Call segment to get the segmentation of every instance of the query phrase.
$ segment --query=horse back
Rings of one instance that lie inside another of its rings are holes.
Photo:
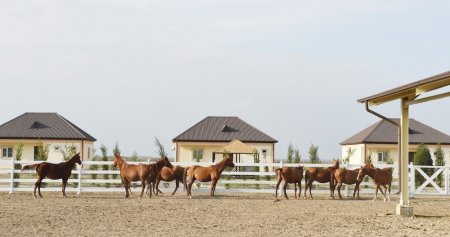
[[[285,182],[290,183],[295,183],[300,182],[303,177],[303,170],[298,167],[285,167],[276,170],[280,170],[280,174]]]

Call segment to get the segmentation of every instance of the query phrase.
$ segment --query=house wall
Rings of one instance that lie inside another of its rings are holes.
[[[194,161],[193,156],[193,151],[196,149],[203,149],[203,158],[200,162],[211,162],[213,152],[220,151],[220,149],[229,143],[206,143],[184,142],[179,142],[174,144],[175,150],[176,161],[181,162],[189,162]],[[244,143],[258,150],[260,154],[260,158],[261,162],[274,162],[274,144],[270,143]],[[252,155],[247,155],[241,154],[241,162],[252,163],[255,161]],[[222,159],[220,154],[216,155],[216,160]],[[262,150],[266,150],[266,154],[264,158]]]
[[[387,162],[378,162],[378,152],[388,152],[390,160],[391,158],[394,165],[398,166],[399,157],[398,146],[397,144],[366,144],[366,155],[364,155],[364,144],[358,144],[356,145],[350,145],[342,146],[342,157],[345,157],[349,148],[355,149],[355,153],[353,155],[350,159],[350,164],[363,164],[365,160],[365,157],[371,157],[372,162],[374,165],[379,164],[384,164]],[[444,150],[446,165],[450,167],[450,145],[441,145],[442,149]],[[427,145],[430,150],[432,156],[433,162],[435,159],[434,153],[436,149],[436,145]],[[418,145],[414,144],[409,145],[409,152],[416,152]]]
[[[25,144],[24,145],[23,150],[22,160],[27,160],[34,161],[34,146],[48,146],[49,152],[47,161],[52,162],[59,162],[63,161],[63,156],[60,150],[72,145],[76,147],[77,152],[81,152],[82,141],[78,140],[0,140],[0,147],[13,147],[13,158],[16,153],[14,147],[21,143]],[[88,151],[90,150],[91,159],[93,155],[94,142],[90,141],[84,141],[82,159],[88,159]],[[6,158],[0,157],[1,160],[10,159]],[[0,165],[0,168],[5,168],[4,165]]]

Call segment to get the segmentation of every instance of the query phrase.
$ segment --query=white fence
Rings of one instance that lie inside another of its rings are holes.
[[[265,193],[273,193],[276,183],[274,171],[265,172],[263,167],[269,167],[269,170],[285,166],[290,167],[295,167],[299,164],[288,164],[280,162],[281,163],[235,163],[236,167],[240,167],[240,171],[224,172],[218,184],[218,191]],[[119,171],[111,168],[113,162],[109,161],[84,161],[81,166],[77,165],[76,169],[72,171],[73,176],[68,181],[68,186],[66,191],[79,193],[88,192],[123,192],[119,175]],[[411,196],[421,194],[449,195],[449,167],[434,167],[414,166],[411,164],[410,169],[421,174],[426,180],[421,187],[416,188],[414,172],[410,174],[410,184]],[[27,164],[40,163],[28,161],[0,160],[0,191],[12,193],[14,192],[33,191],[34,185],[36,178],[34,171],[22,173],[20,169],[13,169],[16,164],[22,165]],[[61,180],[56,180],[44,179],[42,183],[47,183],[48,187],[41,188],[42,191],[60,191]],[[371,181],[361,183],[361,192],[374,192],[374,185]],[[315,182],[315,187],[313,192],[328,192],[328,184],[319,184]],[[183,166],[198,165],[207,166],[212,163],[174,162],[171,164]],[[398,192],[398,173],[394,170],[394,180],[392,184],[392,193]],[[443,188],[439,186],[433,180],[439,175],[445,176]],[[332,164],[301,164],[306,168],[315,167],[328,167]],[[425,169],[432,169],[436,169],[436,173],[430,176],[422,170]],[[162,187],[173,189],[174,184],[162,182]],[[344,168],[353,169],[360,166],[346,164]],[[202,184],[200,190],[209,191],[207,184]],[[89,168],[93,165],[99,166],[99,170],[93,170]],[[100,170],[103,165],[108,165],[109,170]],[[395,167],[391,165],[378,166],[381,168],[388,167]],[[15,178],[15,174],[20,174],[20,177]],[[344,192],[348,193],[348,187],[346,187]],[[435,189],[429,189],[429,184]],[[301,187],[304,188],[304,180]],[[253,171],[242,171],[251,169]],[[254,167],[259,167],[259,171]],[[106,174],[108,178],[103,178]],[[113,174],[117,177],[112,178]],[[97,178],[93,178],[96,174]]]

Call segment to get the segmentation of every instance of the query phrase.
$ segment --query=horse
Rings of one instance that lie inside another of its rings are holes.
[[[158,192],[163,193],[154,187],[156,187],[156,181],[159,174],[161,170],[165,167],[166,167],[172,170],[173,166],[169,160],[165,155],[164,157],[152,164],[150,164],[151,170],[149,180],[150,182],[148,186],[147,187],[147,191],[145,192],[149,193],[150,187],[157,196]]]
[[[386,193],[387,195],[387,201],[391,201],[389,196],[391,191],[391,185],[393,177],[392,176],[393,172],[393,168],[387,168],[379,169],[381,168],[376,168],[371,164],[373,163],[368,163],[361,167],[357,178],[359,182],[363,182],[362,181],[366,174],[367,175],[372,178],[377,187],[376,188],[375,196],[373,200],[371,201],[375,201],[377,199],[378,189],[382,193],[384,197],[384,201],[386,202]],[[385,191],[382,190],[381,186],[385,187]]]
[[[348,185],[355,184],[355,190],[354,188],[353,198],[355,198],[356,191],[357,193],[357,197],[360,198],[359,193],[359,188],[361,181],[357,180],[358,174],[360,169],[359,168],[352,170],[350,170],[339,168],[334,172],[334,187],[332,191],[332,198],[334,199],[335,197],[334,192],[337,186],[339,198],[342,199],[341,193],[340,191],[343,184],[343,183]]]
[[[333,160],[333,164],[331,167],[323,168],[309,168],[305,173],[305,189],[304,198],[306,199],[307,190],[309,189],[310,198],[313,199],[312,197],[311,190],[313,181],[317,181],[320,183],[330,183],[330,197],[332,197],[332,189],[334,188],[333,175],[334,171],[339,168],[339,160]]]
[[[76,153],[72,158],[67,161],[56,164],[45,162],[40,163],[31,165],[27,165],[22,168],[22,171],[31,170],[35,170],[38,176],[38,178],[35,184],[34,191],[34,198],[36,198],[36,189],[38,189],[38,194],[42,199],[41,191],[40,191],[42,180],[46,177],[54,180],[58,179],[62,179],[62,191],[63,197],[66,197],[65,191],[67,184],[67,182],[76,163],[77,164],[81,165],[82,162],[80,157],[80,153]]]
[[[166,165],[171,166],[170,162],[168,162],[167,156],[158,161],[158,165],[152,164],[153,165],[141,164],[135,165],[126,163],[120,155],[115,155],[113,166],[119,168],[121,177],[122,183],[125,189],[125,196],[127,199],[130,195],[129,192],[131,189],[131,181],[141,181],[142,185],[142,188],[140,197],[142,198],[146,185],[151,185],[152,175],[156,177],[155,173],[157,172],[155,167],[161,166],[161,167]],[[152,195],[152,189],[150,189],[149,197],[153,196]]]
[[[185,168],[180,166],[174,166],[173,168],[163,167],[159,173],[156,178],[156,185],[155,183],[156,188],[155,195],[158,195],[158,193],[162,193],[159,189],[159,184],[161,180],[165,181],[166,182],[170,182],[175,180],[176,187],[172,194],[172,196],[175,194],[179,186],[179,184],[180,180],[183,184],[183,188],[184,186],[183,176]]]
[[[185,169],[183,175],[183,181],[186,191],[187,189],[187,194],[188,198],[192,198],[191,189],[192,191],[192,185],[196,179],[202,182],[207,182],[211,181],[210,197],[214,197],[216,185],[222,173],[226,167],[235,167],[232,158],[229,154],[225,154],[223,160],[217,164],[206,167],[203,167],[196,165],[191,166]],[[189,185],[187,182],[187,176],[189,176]]]
[[[286,193],[286,188],[287,190],[288,183],[294,183],[294,188],[295,198],[297,198],[297,183],[299,187],[298,199],[300,198],[301,194],[301,183],[303,176],[303,171],[304,167],[302,166],[298,166],[300,167],[285,167],[276,169],[277,184],[276,187],[276,200],[278,200],[278,191],[281,181],[284,181],[284,187],[283,185],[284,194],[286,199],[289,199]]]

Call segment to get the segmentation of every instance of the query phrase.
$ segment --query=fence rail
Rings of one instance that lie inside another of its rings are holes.
[[[300,164],[289,164],[281,162],[277,163],[236,163],[235,166],[241,168],[235,171],[227,171],[223,172],[223,176],[218,183],[218,187],[221,191],[228,190],[235,192],[272,193],[276,183],[274,169],[282,167],[296,167]],[[119,192],[123,191],[119,175],[119,171],[112,169],[112,161],[83,161],[82,165],[77,165],[72,177],[68,181],[67,191],[80,193],[87,192]],[[449,171],[450,167],[416,166],[409,164],[410,176],[410,195],[449,195]],[[33,164],[38,162],[24,160],[20,161],[10,160],[0,160],[0,191],[13,193],[14,192],[32,191],[36,180],[35,171],[21,173],[21,169],[15,169],[15,165]],[[60,191],[60,187],[50,185],[62,183],[60,180],[43,179],[43,183],[47,183],[50,187],[43,187],[42,191]],[[172,162],[173,165],[187,166],[194,165],[208,166],[214,163],[196,162]],[[374,192],[374,184],[370,181],[366,181],[361,184],[361,192]],[[314,192],[328,192],[328,185],[324,185],[315,183],[315,187]],[[305,169],[313,167],[328,167],[332,164],[301,164]],[[393,193],[398,190],[398,173],[394,170]],[[425,179],[424,183],[417,187],[415,181],[416,173]],[[93,165],[102,166],[107,165],[109,170],[92,170]],[[433,180],[440,176],[443,176],[444,186],[442,187]],[[355,165],[345,164],[344,167],[348,169],[352,169],[360,167],[360,165]],[[391,167],[395,169],[394,165],[380,165],[379,168]],[[162,182],[163,186],[167,188],[173,184]],[[433,173],[423,171],[427,169],[437,170]],[[349,186],[346,186],[344,191],[348,194]],[[128,162],[134,164],[138,164],[143,162]],[[250,172],[245,170],[253,167]],[[267,166],[270,171],[264,171]],[[202,184],[202,188],[208,185]]]

